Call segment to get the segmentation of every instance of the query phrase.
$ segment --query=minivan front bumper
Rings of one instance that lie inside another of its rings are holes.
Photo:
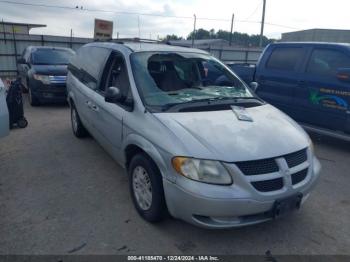
[[[312,160],[307,162],[308,168],[308,172],[304,181],[293,186],[288,184],[278,191],[263,193],[258,191],[247,182],[247,179],[234,164],[228,164],[227,167],[233,175],[234,184],[230,186],[224,186],[201,183],[179,176],[175,183],[164,178],[164,189],[168,208],[170,213],[175,217],[204,228],[229,228],[245,226],[264,222],[273,219],[272,210],[276,201],[282,199],[301,193],[303,196],[301,205],[309,196],[309,192],[314,186],[319,176],[320,168],[320,164],[316,157],[311,157]],[[300,165],[296,170],[304,167]],[[308,152],[309,157],[312,153]]]

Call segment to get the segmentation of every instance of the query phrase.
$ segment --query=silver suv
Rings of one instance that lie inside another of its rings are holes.
[[[204,51],[158,44],[129,42],[125,43],[91,43],[80,48],[71,62],[67,79],[68,98],[71,109],[72,130],[78,138],[91,134],[128,172],[131,195],[136,209],[143,218],[151,222],[159,221],[169,213],[174,217],[182,219],[196,225],[209,228],[227,228],[253,224],[279,217],[299,208],[307,198],[319,175],[320,164],[314,154],[311,140],[301,127],[286,115],[257,97],[239,78],[222,63]]]

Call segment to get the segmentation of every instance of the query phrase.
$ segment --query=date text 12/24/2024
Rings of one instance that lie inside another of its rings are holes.
[[[219,258],[215,256],[200,255],[196,256],[182,256],[170,255],[168,256],[128,256],[128,261],[219,261]]]

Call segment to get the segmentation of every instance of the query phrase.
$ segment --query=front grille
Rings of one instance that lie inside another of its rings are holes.
[[[283,180],[282,178],[278,178],[276,179],[268,180],[252,182],[251,183],[255,189],[261,192],[266,192],[275,191],[279,190],[283,188]]]
[[[65,84],[66,82],[66,78],[68,77],[64,76],[49,76],[50,82],[52,84]]]
[[[264,174],[276,172],[280,171],[279,170],[278,166],[275,160],[276,159],[270,158],[272,159],[267,159],[252,161],[237,162],[236,164],[241,171],[246,175],[248,176]]]
[[[306,149],[302,149],[304,150],[297,151],[297,152],[286,155],[284,157],[287,163],[289,168],[291,168],[301,164],[307,161],[307,154]]]
[[[292,184],[294,185],[299,183],[305,179],[307,175],[308,169],[304,169],[304,170],[298,172],[291,175],[292,180]]]

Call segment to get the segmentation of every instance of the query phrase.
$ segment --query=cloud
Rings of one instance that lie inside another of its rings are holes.
[[[162,37],[168,34],[175,34],[186,37],[193,29],[193,13],[199,18],[206,17],[224,19],[226,21],[197,20],[197,28],[230,30],[231,14],[235,14],[234,30],[251,34],[259,34],[262,0],[218,0],[214,1],[186,0],[89,0],[77,0],[73,3],[69,0],[56,1],[52,0],[36,0],[25,2],[38,4],[70,6],[70,7],[81,6],[88,9],[102,9],[106,11],[127,12],[136,12],[146,14],[155,14],[165,16],[185,16],[191,19],[182,19],[163,17],[106,12],[89,12],[85,10],[70,10],[14,5],[0,3],[2,18],[6,21],[47,24],[47,28],[33,29],[31,33],[61,35],[69,35],[71,27],[75,36],[92,37],[93,33],[94,17],[114,21],[114,37],[118,32],[120,37],[128,37],[139,36],[139,21],[140,25],[141,38],[150,38]],[[267,0],[265,35],[277,37],[282,33],[299,29],[318,28],[332,28],[343,29],[348,26],[343,21],[347,21],[350,1],[346,0],[321,1],[315,0],[297,0],[291,1]],[[247,18],[258,23],[245,22]]]

